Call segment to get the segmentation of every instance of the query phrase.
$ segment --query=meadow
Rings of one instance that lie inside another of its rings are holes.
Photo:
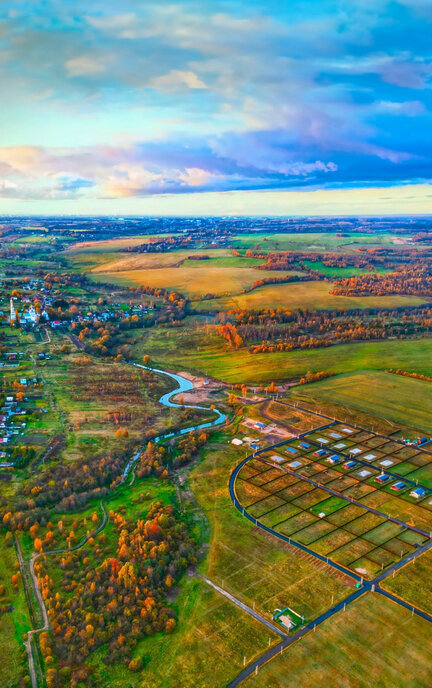
[[[329,278],[338,279],[346,277],[356,276],[370,272],[367,268],[358,268],[353,266],[345,267],[337,267],[324,265],[321,261],[314,262],[312,261],[306,260],[302,262],[309,268],[313,270],[316,270],[323,274]],[[374,267],[373,272],[377,272],[382,273],[387,271],[379,267]]]
[[[126,248],[133,247],[144,243],[151,238],[158,236],[157,233],[153,235],[143,235],[127,237],[106,239],[97,241],[83,241],[72,244],[69,250],[72,254],[79,252],[83,253],[92,252],[109,252],[111,253],[120,251]],[[169,236],[177,236],[174,232]]]
[[[382,586],[391,592],[402,597],[410,603],[432,614],[432,552],[428,551],[423,555],[415,560],[415,563],[403,567],[396,575],[385,580]]]
[[[17,590],[12,587],[11,576],[16,572],[18,564],[13,542],[6,544],[2,535],[0,547],[0,586],[4,586],[5,592],[0,595],[0,606],[11,607],[6,611],[0,613],[0,632],[2,640],[0,644],[0,685],[5,688],[17,687],[19,678],[26,672],[27,664],[26,656],[23,652],[22,640],[23,636],[31,627],[23,585],[20,580]]]
[[[388,233],[374,234],[347,233],[342,236],[338,233],[331,232],[315,233],[298,232],[294,233],[252,233],[233,237],[232,244],[237,248],[254,248],[259,246],[261,250],[270,251],[296,251],[311,252],[332,251],[344,253],[349,253],[362,246],[392,246],[396,242],[400,243],[401,239]]]
[[[127,286],[132,285],[145,285],[164,288],[181,293],[192,298],[202,296],[210,293],[216,295],[235,294],[251,287],[254,282],[268,277],[281,278],[295,273],[287,271],[274,271],[270,273],[253,267],[213,267],[207,264],[212,261],[202,261],[198,267],[167,267],[148,269],[137,269],[112,272],[93,272],[89,275],[95,281],[99,281]],[[211,304],[210,308],[214,310],[212,301],[206,302],[200,306]]]
[[[160,253],[132,253],[119,251],[114,254],[106,250],[97,251],[97,246],[93,252],[90,248],[86,251],[77,251],[71,250],[66,252],[67,257],[73,266],[96,273],[112,273],[178,266],[185,263],[190,267],[203,265],[203,261],[193,260],[188,260],[188,256],[203,254],[210,256],[209,260],[205,261],[206,265],[213,265],[215,261],[225,261],[227,266],[235,267],[242,264],[242,258],[234,257],[228,249],[213,249],[206,251],[201,251],[194,249],[184,249]],[[256,265],[263,262],[257,259],[243,259],[254,261]]]
[[[158,363],[167,365],[179,370],[185,370],[214,377],[229,383],[244,382],[250,384],[256,384],[281,381],[299,378],[308,371],[314,372],[323,371],[336,374],[401,368],[409,371],[432,375],[432,339],[406,340],[391,340],[380,342],[349,343],[322,349],[274,353],[252,354],[246,349],[233,350],[228,348],[222,340],[215,335],[204,335],[202,328],[194,329],[191,323],[188,328],[162,331],[157,329],[147,332],[141,342],[138,338],[133,352],[139,359],[145,353],[149,353]]]
[[[180,685],[185,688],[192,688],[198,685],[202,688],[225,688],[227,682],[243,668],[244,657],[249,662],[267,648],[276,641],[278,637],[220,595],[204,582],[196,578],[185,578],[174,604],[179,621],[175,632],[171,635],[161,634],[146,638],[137,645],[136,654],[144,658],[145,669],[135,674],[119,664],[108,667],[101,661],[101,653],[97,653],[94,661],[96,685],[118,688],[135,684],[145,688],[152,688],[156,685],[161,688],[176,688]]]
[[[235,309],[289,308],[294,310],[300,308],[313,309],[326,309],[387,308],[418,305],[427,302],[427,299],[415,296],[396,295],[376,296],[348,297],[329,294],[333,284],[327,282],[313,281],[294,283],[264,285],[247,294],[231,295],[210,301],[203,301],[195,307],[200,311],[221,311]],[[278,272],[258,271],[261,277],[276,276]]]
[[[396,422],[411,425],[429,432],[431,428],[432,400],[432,383],[382,372],[360,372],[353,375],[349,374],[317,382],[312,385],[300,386],[293,389],[291,395],[298,401],[306,400],[320,406],[325,414],[326,402],[336,403],[361,410],[368,413],[373,413]]]
[[[228,476],[239,459],[243,457],[243,450],[233,447],[227,437],[220,434],[205,450],[204,460],[193,471],[190,478],[190,485],[209,523],[209,547],[207,556],[200,568],[209,578],[247,604],[253,606],[269,619],[276,608],[291,607],[307,618],[313,618],[330,605],[332,597],[340,600],[351,591],[345,581],[334,575],[329,567],[323,567],[307,557],[299,557],[298,552],[266,535],[256,528],[233,508],[228,490]]]
[[[352,687],[359,688],[420,688],[430,685],[430,659],[432,651],[432,638],[428,622],[416,616],[412,617],[410,611],[403,608],[377,594],[368,593],[318,627],[315,633],[310,633],[262,668],[257,675],[245,681],[245,688],[284,688],[289,684],[289,676],[295,676],[295,684],[304,688],[314,688],[328,685],[344,688]]]

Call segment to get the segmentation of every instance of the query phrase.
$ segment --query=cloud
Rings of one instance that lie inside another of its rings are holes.
[[[168,73],[161,76],[155,77],[149,82],[149,86],[157,90],[172,92],[180,90],[185,87],[191,89],[207,89],[206,85],[195,73],[191,71],[172,70]]]
[[[151,194],[262,189],[405,182],[431,179],[432,160],[430,96],[432,61],[426,34],[430,27],[429,0],[355,0],[345,3],[322,0],[267,1],[173,0],[169,2],[123,0],[121,7],[112,0],[76,0],[72,14],[60,0],[36,0],[37,11],[28,13],[25,0],[0,1],[0,87],[8,96],[7,108],[0,109],[0,131],[4,132],[4,148],[0,148],[1,193],[36,197],[137,197]]]
[[[91,56],[84,55],[66,60],[65,66],[69,77],[90,76],[101,74],[106,71],[106,65],[96,58]]]

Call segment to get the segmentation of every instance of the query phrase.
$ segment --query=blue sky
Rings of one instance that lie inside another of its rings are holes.
[[[247,212],[248,206],[261,213],[333,212],[352,212],[354,199],[360,212],[432,212],[432,102],[432,0],[278,0],[182,2],[122,1],[0,0],[0,212],[125,212],[210,213]]]

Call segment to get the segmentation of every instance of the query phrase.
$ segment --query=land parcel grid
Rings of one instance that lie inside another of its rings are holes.
[[[429,539],[432,528],[432,490],[418,482],[419,470],[429,482],[432,455],[417,448],[347,425],[335,422],[328,427],[316,430],[252,458],[240,471],[236,485],[238,499],[254,519],[315,552],[370,579]],[[397,472],[400,465],[403,472]]]

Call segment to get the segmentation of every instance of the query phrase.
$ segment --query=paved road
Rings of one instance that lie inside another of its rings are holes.
[[[263,624],[271,631],[283,637],[288,637],[288,634],[279,626],[274,625],[264,617],[256,612],[255,610],[242,602],[227,591],[217,585],[205,576],[199,575],[198,577],[228,599],[234,604]]]
[[[296,632],[291,634],[279,643],[268,650],[239,673],[237,677],[227,685],[227,688],[234,688],[239,685],[249,676],[255,673],[257,669],[282,652],[288,647],[298,641],[308,633],[316,628],[327,619],[339,612],[346,609],[346,607],[365,593],[365,589],[358,589],[342,601],[332,607]]]
[[[306,552],[314,557],[362,583],[362,587],[358,589],[342,601],[328,610],[295,633],[291,634],[277,645],[267,651],[238,674],[236,678],[228,684],[226,688],[233,688],[239,685],[249,676],[255,673],[262,666],[278,654],[318,626],[324,621],[343,609],[367,592],[372,591],[382,595],[410,611],[414,614],[432,623],[432,615],[410,604],[404,600],[380,587],[380,583],[402,567],[410,563],[427,551],[432,548],[432,540],[419,547],[381,573],[371,581],[363,580],[363,578],[323,556],[264,525],[247,513],[236,497],[235,488],[235,481],[239,472],[246,463],[254,458],[274,466],[276,465],[264,460],[257,454],[275,449],[287,441],[266,448],[247,457],[237,465],[230,476],[229,489],[230,495],[234,505],[241,513],[258,527],[267,532],[301,550]],[[300,475],[300,479],[306,479]]]

